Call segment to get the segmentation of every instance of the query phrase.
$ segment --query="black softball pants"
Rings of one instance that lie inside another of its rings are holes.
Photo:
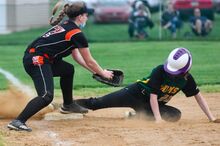
[[[25,71],[29,74],[33,81],[38,96],[32,99],[17,118],[17,120],[21,120],[22,122],[26,122],[29,118],[48,105],[52,102],[54,95],[54,86],[53,77],[60,77],[60,84],[63,96],[63,100],[65,105],[70,105],[73,101],[72,95],[73,83],[74,71],[74,67],[73,65],[62,60],[60,60],[53,64],[49,64],[49,63],[41,65],[42,66],[35,66],[31,64],[24,64]]]
[[[105,108],[120,107],[128,107],[133,108],[136,112],[137,114],[145,112],[149,118],[150,116],[150,119],[154,119],[154,118],[149,101],[146,100],[146,96],[141,93],[140,85],[136,83],[135,83],[122,89],[106,95],[102,96],[103,97],[84,99],[80,99],[76,100],[77,103],[89,109],[94,110]],[[167,121],[178,121],[181,117],[181,113],[177,108],[163,104],[159,104],[159,107],[162,118]]]

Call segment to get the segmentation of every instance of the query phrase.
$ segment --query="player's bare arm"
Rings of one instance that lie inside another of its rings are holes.
[[[85,62],[83,58],[79,52],[79,50],[78,49],[74,49],[72,52],[72,56],[75,61],[82,66],[88,70],[93,73],[94,73],[96,72],[92,72],[94,71],[90,68],[88,66]]]
[[[79,51],[82,57],[89,68],[92,69],[93,72],[98,74],[106,78],[111,79],[113,77],[113,73],[111,71],[103,70],[95,60],[92,56],[90,52],[89,48],[83,48],[79,49]]]
[[[206,115],[210,121],[215,121],[216,119],[211,112],[207,103],[205,99],[200,92],[196,95],[195,94],[195,98],[200,107]]]
[[[151,108],[153,112],[155,118],[155,122],[158,123],[160,123],[162,120],[161,115],[159,109],[158,100],[157,99],[157,95],[155,94],[150,94],[150,102]]]

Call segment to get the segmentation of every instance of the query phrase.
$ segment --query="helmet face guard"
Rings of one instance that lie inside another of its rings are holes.
[[[168,57],[168,58],[164,64],[164,70],[168,73],[172,75],[176,75],[175,76],[187,73],[190,69],[192,65],[192,57],[190,52],[185,48],[177,48],[172,51],[171,52]]]

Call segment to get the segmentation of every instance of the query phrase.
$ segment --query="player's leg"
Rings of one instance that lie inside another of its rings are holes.
[[[29,65],[25,66],[25,68],[26,72],[30,75],[34,83],[38,96],[34,98],[28,103],[24,109],[17,118],[10,123],[8,124],[8,128],[15,130],[19,130],[30,131],[32,130],[26,126],[25,123],[29,118],[48,105],[52,102],[53,98],[53,89],[54,89],[52,72],[51,67],[49,64],[43,64],[45,65],[37,66]]]
[[[141,107],[141,104],[143,104],[143,101],[139,100],[141,99],[136,96],[138,96],[137,89],[137,84],[133,84],[129,86],[122,89],[109,94],[105,95],[101,97],[96,98],[82,99],[76,100],[77,103],[89,109],[94,110],[105,108],[116,107],[130,107],[136,110],[137,109]]]
[[[175,122],[179,120],[180,120],[181,116],[181,111],[178,109],[174,107],[166,105],[159,105],[159,108],[162,119],[169,122]],[[151,108],[150,104],[146,104],[145,111],[146,114],[149,120],[155,120],[153,113],[151,109]]]
[[[37,112],[51,103],[53,99],[54,95],[54,88],[53,77],[52,73],[51,66],[50,64],[43,64],[45,65],[37,66],[28,66],[24,68],[31,77],[34,83],[36,91],[37,91],[38,97],[35,98],[30,101],[27,105],[23,112],[24,114],[21,113],[17,118],[25,122],[26,120]]]
[[[202,21],[199,19],[197,19],[195,23],[195,29],[199,36],[200,34],[201,36],[202,26]]]
[[[56,77],[60,77],[60,85],[62,92],[64,104],[71,104],[73,101],[72,93],[73,87],[73,82],[75,70],[74,71],[74,66],[71,64],[61,60],[62,61],[59,61],[53,64],[52,67],[53,76]]]
[[[88,99],[82,99],[76,100],[76,102],[84,107],[89,108],[87,109],[95,110],[104,108],[115,107],[122,107],[126,106],[124,102],[126,101],[124,100],[129,100],[130,95],[127,92],[125,88],[118,91],[105,95],[101,97],[94,98],[92,97]]]
[[[162,119],[166,121],[172,122],[176,122],[176,121],[180,120],[181,116],[181,111],[178,109],[174,107],[166,105],[162,105],[161,107],[160,105],[160,111]]]
[[[168,28],[170,31],[173,38],[176,38],[176,23],[173,19],[170,23],[171,23],[170,27]]]
[[[134,36],[134,23],[133,22],[129,22],[128,29],[128,33],[130,38],[133,38]]]
[[[206,20],[203,25],[202,32],[203,36],[205,36],[209,34],[209,33],[212,29],[212,22],[210,20]]]
[[[80,113],[87,113],[88,111],[88,110],[78,105],[73,99],[73,92],[72,94],[73,86],[74,72],[74,67],[73,65],[62,60],[60,60],[52,65],[53,76],[59,76],[60,78],[60,84],[63,96],[63,105],[60,110],[63,113],[73,113],[71,112]]]

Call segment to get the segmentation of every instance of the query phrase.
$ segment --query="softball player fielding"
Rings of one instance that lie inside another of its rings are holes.
[[[88,10],[84,2],[75,2],[71,4],[65,4],[57,19],[53,22],[51,18],[51,25],[55,25],[51,29],[35,40],[28,46],[24,54],[23,61],[25,71],[29,74],[33,81],[37,92],[38,96],[32,99],[27,105],[17,118],[9,123],[7,127],[12,130],[31,131],[33,130],[25,124],[27,120],[39,111],[50,104],[52,102],[54,95],[54,90],[53,77],[60,77],[60,84],[63,96],[63,104],[60,110],[62,114],[63,113],[86,113],[89,111],[85,108],[80,106],[73,100],[72,93],[73,86],[74,68],[72,64],[65,62],[62,58],[67,56],[71,54],[74,60],[93,74],[97,74],[103,77],[111,80],[113,76],[112,71],[104,70],[102,69],[92,56],[89,49],[87,40],[81,30],[85,25],[88,18]],[[65,21],[60,24],[60,21],[67,15],[69,19]],[[59,1],[54,8],[54,13],[61,4]]]

